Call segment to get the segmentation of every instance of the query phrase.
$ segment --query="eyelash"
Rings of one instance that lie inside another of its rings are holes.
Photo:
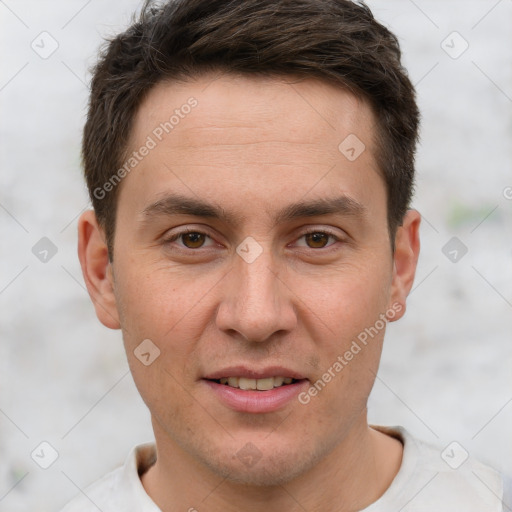
[[[298,239],[302,239],[304,237],[309,234],[324,234],[334,239],[334,243],[330,244],[325,247],[317,248],[305,247],[307,248],[316,251],[324,250],[328,250],[334,245],[338,242],[342,242],[342,239],[331,231],[323,229],[319,230],[320,229],[311,229],[302,233]]]
[[[302,238],[310,234],[318,234],[316,233],[324,234],[328,236],[333,238],[335,242],[325,247],[317,248],[305,247],[315,251],[328,250],[334,245],[338,242],[343,242],[343,239],[338,236],[333,232],[329,230],[323,229],[311,229],[304,232],[299,236],[297,240]],[[204,235],[212,240],[214,239],[207,233],[203,231],[198,230],[189,228],[179,232],[175,233],[171,236],[163,240],[164,245],[170,245],[181,237],[190,233]],[[202,246],[195,249],[184,246],[180,246],[180,249],[186,251],[197,251],[204,248]]]

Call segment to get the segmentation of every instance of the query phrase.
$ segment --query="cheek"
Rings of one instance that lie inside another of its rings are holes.
[[[354,414],[364,408],[375,378],[378,368],[386,324],[381,318],[386,312],[390,289],[390,273],[385,264],[376,262],[369,264],[355,264],[332,274],[328,280],[296,280],[297,295],[307,298],[303,310],[303,318],[316,346],[315,350],[320,356],[316,379],[311,390],[311,402],[318,412],[319,420],[328,418],[337,425],[347,415]],[[341,416],[333,411],[345,411]]]
[[[125,336],[130,345],[147,338],[152,339],[162,350],[176,339],[186,339],[194,337],[194,331],[200,327],[200,320],[201,302],[208,290],[212,288],[217,280],[214,276],[207,276],[199,278],[191,278],[172,268],[159,265],[144,265],[142,261],[120,267],[118,283],[116,287],[116,300],[120,309],[121,323],[125,332]]]
[[[381,262],[373,261],[371,262],[359,262],[344,266],[327,273],[323,272],[315,276],[295,276],[293,286],[294,294],[302,299],[304,314],[311,319],[310,329],[314,326],[321,327],[328,339],[337,339],[336,347],[342,348],[344,340],[357,336],[362,330],[373,325],[381,313],[385,314],[391,291],[391,271]],[[323,337],[317,341],[322,342]]]
[[[202,419],[203,424],[208,422],[208,426],[212,431],[215,426],[209,423],[209,416],[205,416],[192,394],[183,390],[189,386],[182,384],[187,381],[184,368],[187,359],[173,353],[173,362],[169,363],[168,351],[166,356],[163,352],[150,366],[144,366],[135,358],[130,358],[130,366],[135,384],[142,398],[152,415],[167,432],[181,437],[195,434],[189,430],[199,425]]]
[[[208,302],[205,296],[218,280],[218,276],[206,276],[200,279],[192,279],[170,268],[160,265],[143,265],[143,261],[135,262],[127,260],[125,265],[119,260],[117,272],[116,299],[120,313],[124,344],[132,373],[136,384],[144,400],[158,403],[164,397],[184,395],[180,390],[180,383],[195,380],[197,369],[193,355],[197,347],[197,343],[208,322],[210,311],[205,309]]]

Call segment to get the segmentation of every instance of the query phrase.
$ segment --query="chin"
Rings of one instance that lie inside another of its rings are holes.
[[[298,443],[299,448],[291,446],[287,449],[281,446],[278,450],[275,446],[268,446],[265,451],[258,451],[250,442],[228,459],[224,457],[218,458],[211,453],[209,459],[203,458],[203,463],[213,472],[230,482],[241,485],[265,487],[279,486],[288,483],[306,472],[314,466],[322,455],[308,452]]]

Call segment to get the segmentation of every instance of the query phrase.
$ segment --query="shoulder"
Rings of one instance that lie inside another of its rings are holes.
[[[109,512],[112,508],[103,508],[106,506],[111,507],[114,503],[115,499],[115,490],[118,486],[118,482],[123,471],[123,467],[120,467],[107,474],[86,488],[75,498],[64,507],[60,512],[96,512],[101,509],[104,512]]]
[[[456,509],[468,512],[503,512],[503,477],[496,470],[472,457],[462,444],[455,441],[445,446],[439,446],[419,440],[402,427],[373,427],[402,441],[404,448],[402,465],[391,486],[381,499],[388,500],[390,505],[399,503],[405,510],[418,512],[436,510],[436,512],[450,512]]]
[[[78,496],[66,505],[60,512],[98,512],[98,510],[105,512],[156,512],[160,510],[149,497],[142,486],[139,475],[145,472],[156,460],[155,444],[144,444],[135,447],[131,450],[124,465],[110,472],[80,492]]]

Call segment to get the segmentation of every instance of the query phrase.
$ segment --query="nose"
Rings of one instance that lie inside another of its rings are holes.
[[[227,275],[221,303],[217,311],[216,323],[219,329],[232,336],[237,336],[249,342],[263,342],[274,336],[281,335],[292,331],[297,323],[296,311],[293,305],[293,294],[284,277],[280,276],[269,250],[264,250],[256,260],[249,263],[236,255],[232,270]]]

